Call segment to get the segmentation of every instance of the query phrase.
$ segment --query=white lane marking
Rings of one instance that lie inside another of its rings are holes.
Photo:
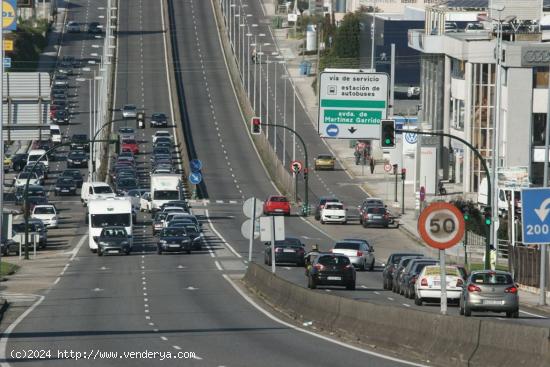
[[[544,319],[548,318],[547,317],[535,314],[521,310],[519,310],[520,313],[524,313],[524,314],[539,318]]]
[[[83,244],[85,240],[88,236],[88,234],[86,234],[82,236],[82,237],[79,241],[77,245],[73,251],[73,253],[70,258],[69,261],[73,261],[73,260],[76,256]]]
[[[164,341],[167,341],[168,340],[167,337],[163,336],[159,337]]]
[[[54,280],[53,284],[58,284],[61,278],[59,277],[57,277],[55,281]]]
[[[378,295],[380,295],[380,292],[376,291],[374,293]]]
[[[173,348],[177,350],[181,350],[182,348],[176,345],[174,345]]]
[[[412,307],[408,304],[404,303],[402,305],[406,307]]]
[[[211,229],[218,237],[229,249],[233,254],[239,258],[243,258],[242,257],[225,239],[216,229],[213,225],[213,224],[209,216],[209,212],[208,209],[205,209],[205,217],[207,218],[207,222],[208,222]]]
[[[390,297],[387,297],[388,300],[393,301],[394,301],[394,298]]]
[[[2,336],[0,339],[0,360],[5,361],[7,360],[6,351],[8,340],[10,335],[20,322],[24,320],[30,313],[44,301],[45,297],[41,295],[33,295],[39,298],[24,312],[12,323],[10,324],[2,334]],[[1,362],[0,365],[2,367],[8,367],[11,365],[7,362]]]
[[[331,338],[326,336],[317,334],[313,332],[296,326],[281,320],[274,315],[265,310],[240,289],[228,275],[224,274],[222,275],[240,295],[250,304],[260,312],[272,320],[280,324],[293,329],[296,331],[302,332],[324,340],[355,351],[391,361],[418,367],[428,367],[425,365],[416,363],[394,357],[389,356],[351,345]]]
[[[223,269],[218,261],[217,260],[214,262],[218,270],[222,271]]]

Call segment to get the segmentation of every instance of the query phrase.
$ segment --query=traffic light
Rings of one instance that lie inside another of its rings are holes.
[[[404,168],[402,168],[401,173],[401,178],[404,182],[406,178],[406,169]]]
[[[468,207],[464,207],[463,212],[463,217],[465,221],[469,221],[471,217],[470,216],[469,208]]]
[[[251,134],[256,135],[262,134],[261,133],[261,121],[259,117],[252,117],[251,120]]]
[[[491,225],[492,221],[491,209],[490,207],[486,207],[484,210],[484,221],[485,225]]]
[[[381,135],[380,139],[382,148],[395,148],[395,120],[381,120]]]
[[[304,180],[307,180],[308,178],[308,170],[306,169],[304,169],[304,174],[303,172],[304,176]]]

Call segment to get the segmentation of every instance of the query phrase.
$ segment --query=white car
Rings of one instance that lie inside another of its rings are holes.
[[[415,305],[421,305],[426,301],[439,302],[441,298],[441,286],[440,265],[425,266],[417,278],[415,285]],[[461,296],[463,283],[464,281],[459,270],[456,266],[446,266],[446,284],[447,300],[459,300]]]
[[[151,196],[150,192],[146,192],[141,196],[140,201],[140,211],[143,212],[151,212]]]
[[[123,106],[122,111],[123,118],[136,118],[137,114],[137,108],[136,106],[131,104],[128,104]]]
[[[74,21],[69,21],[66,25],[65,27],[67,32],[70,33],[77,33],[81,31],[81,27],[79,23]]]
[[[25,186],[28,178],[30,175],[29,185],[39,185],[41,184],[40,179],[36,173],[35,172],[29,173],[31,172],[20,172],[18,176],[15,181],[15,187],[18,187]]]
[[[347,220],[347,216],[346,211],[343,204],[338,202],[327,202],[323,208],[321,212],[321,216],[320,220],[321,224],[330,223],[339,223],[346,224]]]
[[[159,138],[164,137],[172,139],[172,135],[167,131],[158,131],[152,136],[153,142],[154,145],[158,137]]]
[[[45,226],[50,228],[54,228],[58,227],[58,214],[56,209],[54,205],[46,204],[48,205],[36,205],[33,209],[31,216],[31,218],[39,219],[43,222]]]

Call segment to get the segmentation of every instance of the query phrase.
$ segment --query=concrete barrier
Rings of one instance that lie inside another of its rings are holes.
[[[285,314],[294,318],[300,322],[312,322],[311,327],[331,332],[341,337],[363,343],[409,359],[428,361],[433,365],[449,367],[468,366],[485,367],[550,366],[550,330],[546,328],[455,316],[449,316],[386,305],[380,305],[312,291],[275,276],[259,265],[251,263],[244,278],[246,285],[261,295],[266,301]]]

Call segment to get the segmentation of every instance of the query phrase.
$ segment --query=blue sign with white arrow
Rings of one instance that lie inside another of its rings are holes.
[[[522,215],[522,222],[523,244],[550,244],[550,188],[523,188],[521,191]]]
[[[194,159],[190,161],[190,167],[192,172],[200,172],[202,168],[202,162],[198,159]]]
[[[194,172],[189,175],[189,179],[190,183],[197,185],[198,184],[202,181],[202,177],[201,173],[197,172]]]

